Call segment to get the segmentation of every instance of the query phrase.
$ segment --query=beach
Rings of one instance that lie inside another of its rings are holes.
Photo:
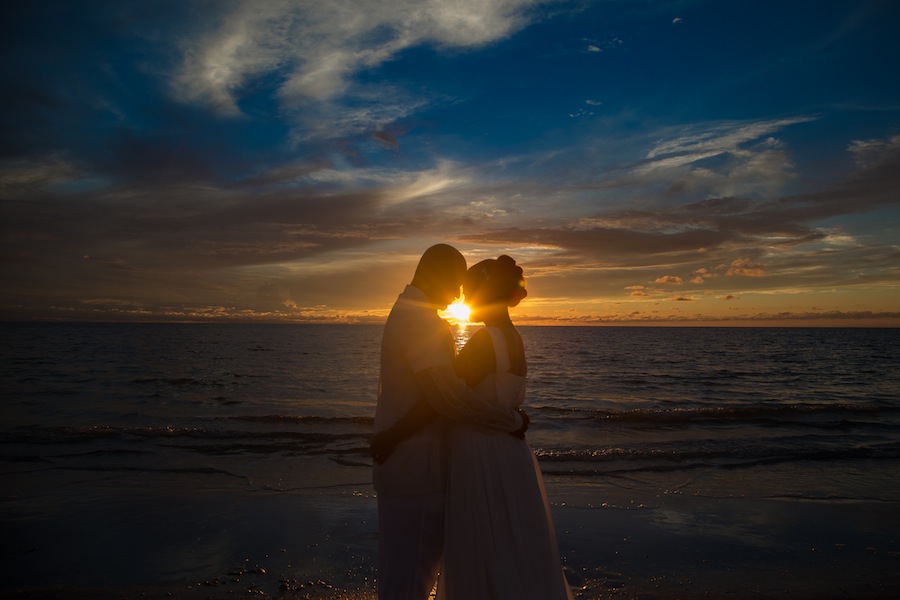
[[[222,598],[241,597],[374,599],[377,547],[376,502],[370,485],[332,490],[327,493],[267,493],[195,488],[196,478],[186,474],[183,482],[128,481],[127,477],[76,485],[54,511],[54,519],[24,524],[7,533],[3,598]],[[718,498],[689,491],[705,476],[699,473],[680,488],[650,490],[645,481],[629,490],[620,485],[571,486],[548,479],[557,533],[566,572],[577,598],[895,598],[900,592],[900,520],[895,502],[823,498],[818,500],[777,497]],[[716,485],[714,474],[706,484]]]
[[[105,326],[27,326],[7,327],[1,374],[10,394],[4,403],[0,444],[2,540],[0,598],[199,598],[375,599],[378,532],[368,444],[371,435],[380,329],[367,327]],[[527,409],[533,420],[527,436],[544,473],[564,569],[577,599],[759,598],[900,598],[900,379],[894,331],[744,331],[739,339],[720,331],[606,331],[589,328],[523,328],[531,366]]]

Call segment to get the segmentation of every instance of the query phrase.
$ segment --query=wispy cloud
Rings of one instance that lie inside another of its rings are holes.
[[[850,144],[848,149],[853,155],[857,165],[863,168],[872,168],[889,162],[898,155],[900,155],[900,135],[896,135],[886,139],[853,140]]]
[[[71,161],[61,156],[55,155],[49,155],[37,160],[9,160],[0,162],[0,189],[6,197],[14,197],[20,193],[29,193],[37,189],[76,181],[85,175],[79,167]]]
[[[736,196],[769,197],[782,191],[794,175],[794,167],[782,142],[773,136],[789,126],[814,120],[811,116],[797,118],[750,122],[708,123],[680,132],[660,141],[647,153],[644,161],[635,168],[634,174],[641,178],[667,182],[669,194],[679,195]]]
[[[404,116],[427,100],[408,91],[359,83],[355,76],[390,61],[404,50],[425,44],[456,51],[478,48],[507,36],[529,23],[528,10],[541,2],[534,0],[506,0],[495,2],[471,0],[450,3],[439,0],[393,0],[382,2],[272,0],[263,3],[245,0],[221,5],[217,18],[203,20],[212,26],[185,35],[180,43],[182,58],[172,80],[174,96],[184,101],[211,105],[224,114],[241,115],[241,99],[258,78],[273,77],[280,81],[276,92],[283,109],[308,127],[315,122],[321,123],[315,134],[343,135],[377,127]]]

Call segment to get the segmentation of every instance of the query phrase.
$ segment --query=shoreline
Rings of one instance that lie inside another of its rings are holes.
[[[90,498],[69,497],[53,520],[43,523],[14,523],[3,557],[7,572],[0,587],[0,599],[18,600],[42,598],[181,598],[185,600],[247,597],[328,600],[375,600],[377,536],[376,501],[370,487],[341,486],[318,493],[270,493],[223,489],[127,494],[120,490],[99,491],[90,487],[80,490]],[[626,489],[609,481],[601,485],[548,477],[548,486],[563,563],[576,598],[667,600],[673,598],[900,598],[900,511],[896,500],[771,497],[716,497],[669,489]]]

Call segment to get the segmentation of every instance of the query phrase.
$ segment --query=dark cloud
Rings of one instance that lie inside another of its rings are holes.
[[[807,128],[824,128],[830,113],[811,115],[796,104],[754,121],[731,118],[757,110],[717,107],[708,115],[642,102],[651,85],[633,78],[637,37],[571,38],[605,52],[564,54],[604,65],[611,80],[640,86],[625,97],[611,85],[577,121],[566,117],[572,107],[599,96],[542,49],[538,12],[518,11],[519,4],[472,6],[484,28],[473,30],[437,3],[411,23],[403,6],[387,1],[359,9],[366,18],[347,22],[326,3],[45,1],[4,5],[0,20],[0,247],[7,307],[52,306],[66,314],[243,316],[252,313],[325,315],[321,306],[389,305],[417,252],[436,240],[457,243],[474,255],[505,251],[526,258],[532,302],[544,297],[587,302],[598,298],[656,302],[735,298],[787,288],[880,290],[897,281],[896,226],[900,184],[900,142],[880,118],[876,134],[830,134],[845,156],[822,159],[841,168],[816,173],[820,153],[797,145]],[[661,20],[662,4],[615,8],[626,21]],[[640,79],[658,86],[684,85],[657,71]],[[685,97],[683,87],[666,87],[665,98]],[[520,78],[521,56],[538,57]],[[360,287],[374,295],[362,300]]]
[[[661,297],[667,292],[642,288],[646,283],[683,280],[685,284],[700,289],[748,290],[809,289],[890,284],[897,281],[898,250],[892,244],[860,239],[864,232],[847,232],[835,225],[848,215],[861,215],[870,220],[881,214],[896,220],[900,201],[900,161],[892,156],[877,167],[864,170],[829,189],[765,200],[730,197],[708,199],[684,205],[668,206],[664,204],[653,210],[614,210],[578,220],[577,225],[534,228],[509,228],[483,231],[463,238],[471,243],[518,247],[542,247],[548,249],[529,266],[536,272],[532,284],[539,293],[553,296],[588,297],[612,286],[634,297]]]
[[[849,180],[825,190],[767,200],[756,200],[734,197],[713,198],[683,205],[661,206],[644,210],[615,210],[580,219],[577,226],[533,229],[513,228],[482,233],[472,236],[474,242],[497,243],[543,244],[559,248],[562,254],[589,254],[595,257],[662,254],[700,249],[708,250],[725,247],[756,247],[760,245],[795,245],[820,241],[828,235],[819,223],[837,217],[868,213],[900,206],[900,198],[895,191],[900,188],[900,154],[874,168],[862,171]]]
[[[690,252],[695,252],[701,249],[717,247],[733,237],[727,233],[711,230],[699,230],[672,232],[652,232],[619,228],[594,227],[587,229],[565,228],[545,228],[530,230],[515,228],[487,232],[461,238],[470,243],[491,244],[539,245],[558,249],[558,256],[582,259],[590,257],[591,261],[600,264],[620,263],[624,260],[630,264],[645,264],[656,255]]]

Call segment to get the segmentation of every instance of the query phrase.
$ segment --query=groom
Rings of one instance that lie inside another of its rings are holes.
[[[470,422],[509,432],[523,431],[528,424],[519,412],[496,405],[493,398],[479,397],[457,377],[453,367],[455,344],[450,326],[436,312],[448,306],[459,294],[466,271],[466,261],[459,251],[445,243],[427,249],[421,258],[412,281],[398,298],[386,322],[382,341],[379,391],[375,419],[376,434],[387,429],[413,408],[426,402],[440,417]],[[379,538],[378,583],[378,600],[427,600],[437,578],[443,547],[446,425],[443,418],[437,418],[406,440],[387,450],[373,448],[375,489],[377,493]]]

